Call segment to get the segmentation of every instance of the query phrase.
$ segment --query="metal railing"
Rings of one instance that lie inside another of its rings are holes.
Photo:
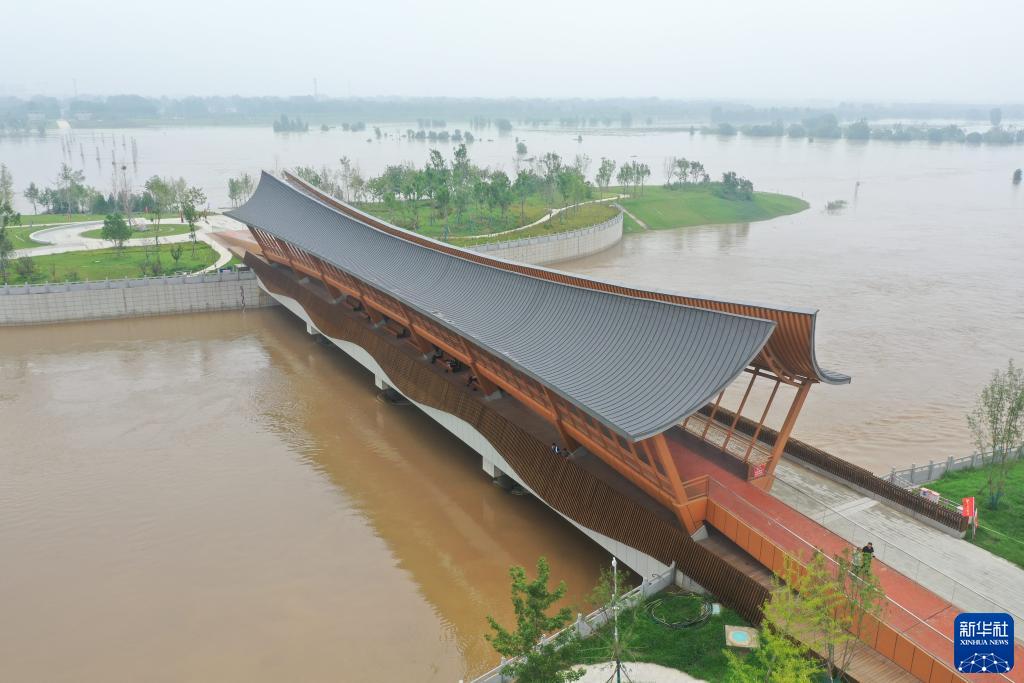
[[[247,268],[243,270],[215,271],[201,273],[138,278],[128,278],[63,282],[31,283],[16,285],[0,285],[0,295],[18,295],[106,289],[120,289],[154,285],[205,283],[251,280],[256,278],[255,273]]]
[[[606,605],[584,616],[579,614],[573,624],[541,639],[538,645],[556,643],[573,634],[582,639],[587,638],[611,620],[612,612]],[[653,576],[619,597],[617,603],[620,609],[629,609],[636,606],[649,597],[661,592],[673,584],[675,580],[676,567],[674,562],[665,572]],[[507,680],[504,674],[505,668],[520,660],[516,659],[507,660],[503,658],[501,663],[492,669],[472,679],[469,683],[503,683]]]
[[[936,462],[931,459],[927,465],[919,465],[913,464],[908,468],[899,469],[893,468],[887,477],[890,482],[909,488],[914,488],[938,479],[948,472],[978,467],[990,464],[995,460],[995,452],[973,454],[958,458],[951,456],[944,461]],[[1024,443],[1009,450],[1007,456],[1009,460],[1024,458]]]

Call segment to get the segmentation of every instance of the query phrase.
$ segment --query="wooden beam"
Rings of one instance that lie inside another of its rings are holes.
[[[766,471],[766,476],[771,477],[784,450],[797,419],[811,387],[811,383],[807,382],[799,386],[785,420],[777,436]]]
[[[664,433],[649,438],[652,449],[661,462],[673,491],[673,496],[675,500],[675,512],[681,523],[690,535],[696,532],[699,526],[693,518],[687,505],[688,499],[680,476],[667,444]]]

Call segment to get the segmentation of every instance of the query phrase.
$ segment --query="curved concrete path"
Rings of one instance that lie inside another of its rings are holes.
[[[29,236],[32,240],[49,243],[41,246],[17,250],[13,253],[12,258],[19,258],[25,256],[39,256],[69,252],[110,248],[111,244],[107,240],[83,237],[82,233],[103,225],[101,221],[89,221],[40,229]],[[232,254],[229,250],[212,237],[214,233],[227,230],[236,230],[244,226],[231,219],[221,215],[212,215],[199,222],[196,231],[197,239],[209,245],[218,255],[217,262],[199,272],[212,271],[224,266],[231,260]],[[186,233],[161,238],[162,243],[190,242],[190,235]],[[124,246],[144,246],[152,244],[152,237],[128,239]]]

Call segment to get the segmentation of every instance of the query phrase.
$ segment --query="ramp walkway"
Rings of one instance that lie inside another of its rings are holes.
[[[1024,625],[1024,570],[1012,563],[964,540],[955,538],[873,498],[791,461],[783,460],[778,467],[771,495],[804,514],[857,547],[873,542],[875,557],[965,611],[980,612],[1007,612],[1013,615],[1020,635]]]

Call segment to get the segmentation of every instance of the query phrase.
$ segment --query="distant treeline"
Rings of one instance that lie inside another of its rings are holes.
[[[871,125],[864,119],[842,126],[834,114],[824,114],[806,118],[799,122],[787,124],[780,120],[770,124],[752,124],[737,126],[728,122],[722,122],[715,126],[701,128],[701,133],[731,136],[739,133],[753,137],[780,137],[864,140],[872,139],[898,141],[957,142],[971,144],[1005,144],[1024,143],[1024,128],[1002,127],[1002,110],[997,108],[989,112],[991,127],[984,132],[968,132],[956,125],[930,126],[899,124]]]
[[[30,133],[60,118],[70,119],[77,127],[174,123],[270,124],[281,117],[298,118],[318,125],[357,121],[390,122],[414,120],[419,128],[444,128],[446,121],[470,121],[473,128],[491,127],[506,131],[514,125],[538,126],[551,125],[575,128],[603,126],[663,125],[683,121],[706,121],[736,125],[781,123],[788,125],[823,115],[831,115],[840,121],[895,119],[921,120],[925,119],[986,120],[991,107],[956,104],[874,104],[842,103],[833,107],[759,107],[733,103],[646,98],[558,99],[522,98],[491,99],[430,97],[412,98],[380,97],[369,98],[265,97],[209,97],[161,98],[127,95],[118,96],[59,98],[38,96],[30,98],[0,97],[0,134]],[[1008,118],[1024,118],[1024,104],[1000,106]]]

